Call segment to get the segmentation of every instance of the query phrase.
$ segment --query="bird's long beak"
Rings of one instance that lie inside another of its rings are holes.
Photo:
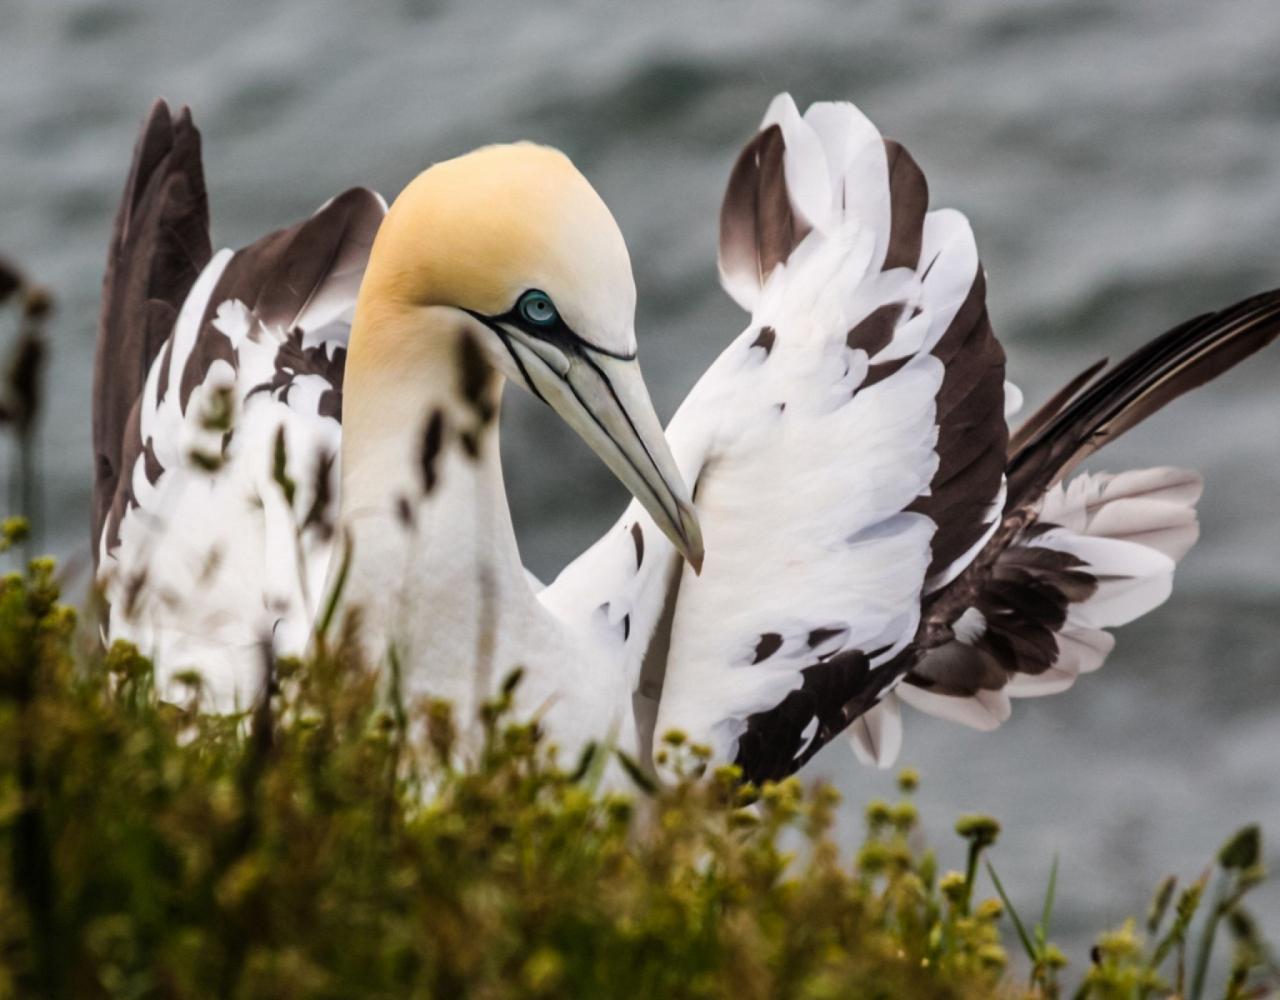
[[[687,488],[677,468],[649,396],[637,360],[595,351],[584,345],[570,352],[540,350],[538,343],[512,337],[511,342],[524,358],[523,370],[535,390],[585,440],[644,507],[697,573],[700,571],[704,554],[700,527]]]

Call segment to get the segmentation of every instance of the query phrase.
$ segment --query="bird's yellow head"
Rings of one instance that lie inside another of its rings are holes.
[[[522,294],[541,290],[567,327],[589,342],[613,353],[632,354],[635,350],[633,327],[636,295],[629,256],[620,230],[601,198],[563,152],[530,143],[490,146],[431,167],[409,184],[393,204],[378,234],[366,281],[375,298],[384,302],[459,308],[485,316],[500,316],[516,310]],[[535,318],[547,316],[544,307],[533,307]]]
[[[700,532],[685,486],[670,453],[637,363],[634,324],[636,294],[630,261],[621,232],[603,200],[563,153],[537,145],[521,143],[488,147],[424,170],[396,199],[377,235],[361,287],[350,365],[402,365],[415,356],[413,339],[448,332],[472,334],[495,369],[551,405],[609,465],[696,568],[703,560]]]

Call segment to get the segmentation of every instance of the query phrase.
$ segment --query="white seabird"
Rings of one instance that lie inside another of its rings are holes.
[[[1196,539],[1197,475],[1165,468],[1064,479],[1085,457],[1175,397],[1227,369],[1280,334],[1280,293],[1271,292],[1179,326],[1106,371],[1095,365],[1010,434],[1005,416],[1018,405],[986,313],[984,277],[967,220],[952,210],[929,211],[925,178],[911,157],[849,104],[815,104],[803,116],[783,94],[734,167],[721,215],[720,268],[725,288],[752,318],[692,389],[663,436],[635,363],[634,285],[622,235],[598,196],[561,153],[528,144],[487,148],[426,170],[392,205],[359,188],[330,201],[309,220],[236,251],[211,252],[197,131],[159,102],[143,128],[111,248],[95,379],[95,546],[112,636],[130,638],[155,657],[162,679],[193,665],[205,671],[213,707],[225,709],[257,698],[263,637],[280,653],[301,653],[339,580],[344,609],[359,608],[370,655],[397,663],[409,691],[449,697],[465,715],[516,665],[526,668],[520,696],[567,749],[598,738],[647,751],[655,729],[680,728],[756,780],[788,775],[845,730],[862,759],[887,766],[901,742],[900,702],[985,729],[1008,717],[1011,697],[1054,693],[1101,664],[1113,642],[1106,629],[1142,615],[1168,596],[1175,563]],[[503,487],[496,419],[504,380],[538,394],[581,434],[637,497],[612,530],[543,589],[522,569]]]

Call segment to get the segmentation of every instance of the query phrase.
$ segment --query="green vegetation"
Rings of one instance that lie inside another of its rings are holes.
[[[1000,830],[988,817],[964,817],[956,826],[968,849],[962,871],[940,872],[934,854],[919,845],[914,772],[901,775],[902,801],[868,804],[866,838],[853,859],[843,857],[831,834],[836,795],[820,783],[806,790],[795,779],[758,789],[741,785],[732,767],[706,774],[706,750],[673,733],[664,744],[662,782],[602,751],[562,762],[534,723],[513,719],[508,704],[518,676],[482,714],[473,751],[466,750],[446,704],[401,705],[354,656],[349,636],[322,642],[312,662],[263,662],[277,693],[241,719],[195,712],[200,680],[191,676],[189,705],[158,704],[148,662],[123,643],[102,654],[59,599],[52,563],[38,560],[0,585],[0,996],[95,997],[913,997],[1063,997],[1263,996],[1278,974],[1240,900],[1262,878],[1257,828],[1248,828],[1223,847],[1208,913],[1193,923],[1209,884],[1205,876],[1179,894],[1171,880],[1160,886],[1141,940],[1132,921],[1103,936],[1075,994],[1057,986],[1066,958],[1048,941],[1053,881],[1040,922],[1031,929],[1005,902],[975,898],[981,862]],[[1223,927],[1235,945],[1227,983],[1205,982],[1213,937]],[[1030,976],[1013,970],[1000,937],[1006,921],[1029,955]],[[607,769],[616,768],[628,792],[606,789]],[[20,539],[22,523],[7,523],[5,545]]]

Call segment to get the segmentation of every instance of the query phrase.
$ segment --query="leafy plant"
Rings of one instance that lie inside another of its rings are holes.
[[[998,898],[975,899],[981,859],[998,839],[999,825],[987,817],[964,817],[956,827],[968,848],[963,871],[938,872],[937,856],[919,843],[915,772],[902,773],[900,801],[867,804],[865,839],[850,860],[831,835],[837,796],[828,786],[791,780],[754,789],[731,767],[709,768],[709,752],[680,733],[666,734],[656,774],[600,746],[565,761],[536,723],[513,716],[514,674],[472,725],[438,701],[407,702],[355,653],[354,635],[329,628],[308,662],[260,660],[273,694],[241,717],[199,712],[201,678],[191,674],[179,705],[157,700],[150,663],[123,642],[102,653],[60,599],[51,561],[0,579],[0,906],[0,997],[656,997],[1057,997],[1061,954],[1048,942],[1054,875],[1040,922],[1029,932],[997,880]],[[1162,884],[1147,927],[1156,945],[1143,946],[1131,924],[1102,938],[1078,997],[1166,996],[1181,986],[1190,930],[1206,884],[1202,879],[1174,900],[1173,883]],[[1241,902],[1261,878],[1257,829],[1234,838],[1220,855],[1220,883],[1197,945],[1194,983],[1205,983],[1214,934],[1225,924],[1237,946],[1223,997],[1257,996],[1277,972]],[[1014,984],[1000,932],[1007,911],[1034,967],[1029,988]],[[5,546],[21,538],[21,522],[5,522]],[[1166,986],[1159,970],[1172,962],[1176,986]]]

